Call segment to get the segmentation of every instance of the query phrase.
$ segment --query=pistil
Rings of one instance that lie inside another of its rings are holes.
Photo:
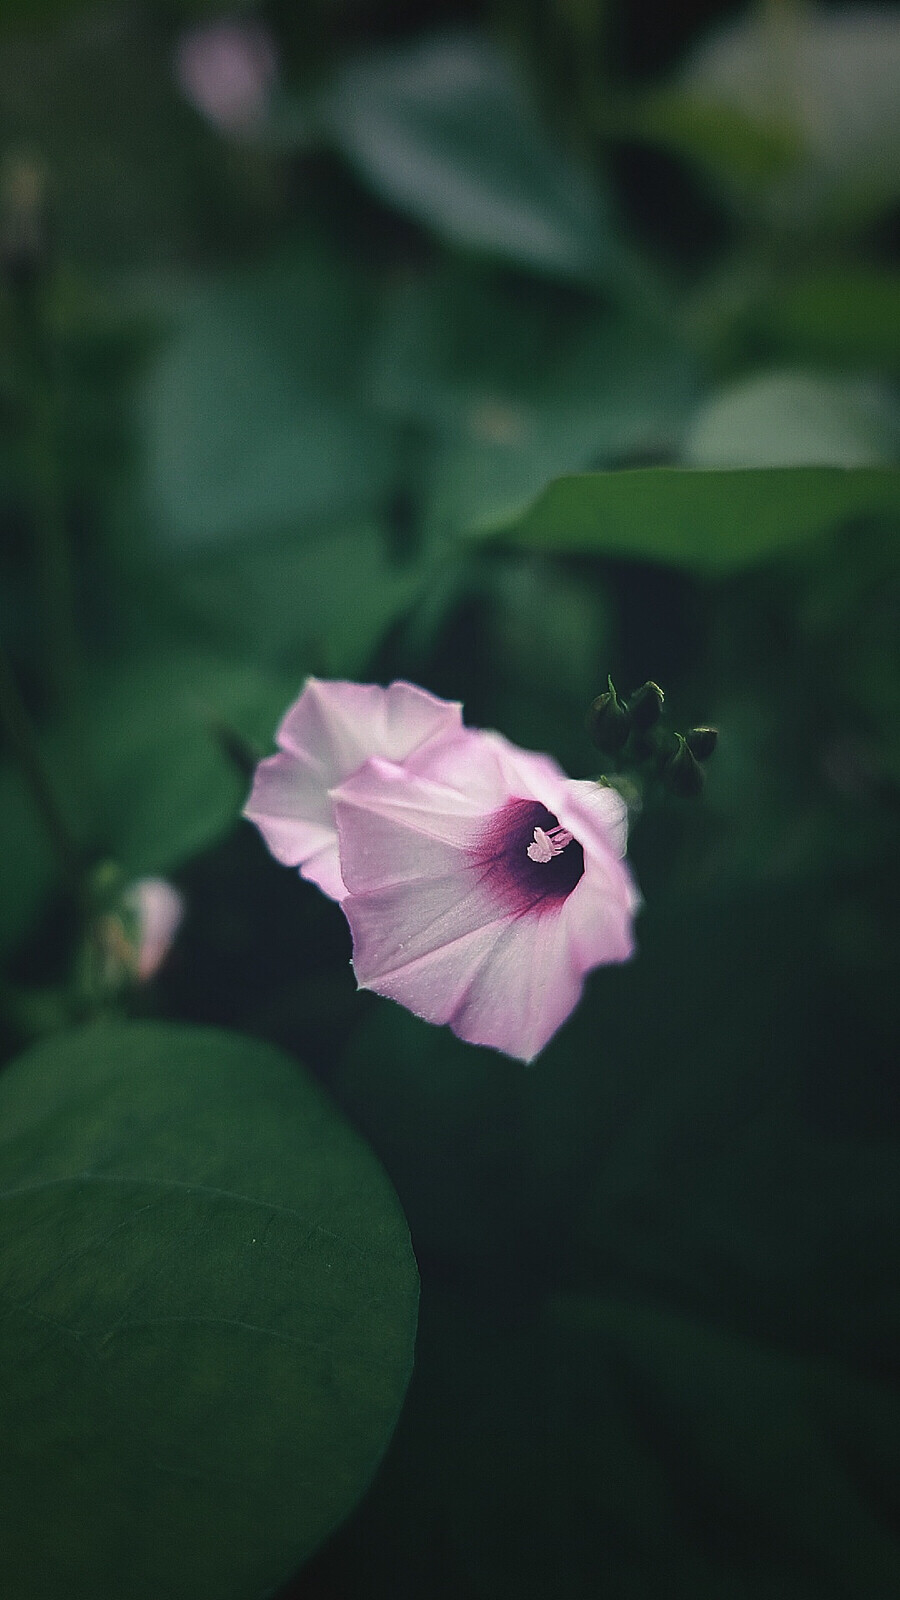
[[[563,827],[557,826],[547,831],[539,827],[534,828],[533,842],[527,846],[527,855],[532,861],[539,864],[546,864],[561,853],[573,841],[573,835]]]

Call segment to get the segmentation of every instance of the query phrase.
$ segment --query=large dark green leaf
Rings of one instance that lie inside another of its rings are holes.
[[[176,294],[168,307],[175,326],[145,384],[142,402],[148,508],[161,543],[176,551],[287,532],[364,510],[381,501],[393,479],[394,459],[390,430],[364,410],[355,393],[357,368],[365,335],[365,306],[353,280],[333,262],[306,257],[288,257],[263,268],[234,273]]]
[[[318,120],[331,140],[380,194],[453,243],[563,278],[596,283],[623,272],[604,199],[575,162],[547,135],[510,63],[484,38],[462,34],[439,36],[346,66],[317,107]]]
[[[0,1587],[17,1600],[162,1600],[256,1600],[277,1585],[349,1510],[366,1485],[392,1430],[409,1377],[416,1317],[417,1274],[400,1206],[377,1163],[298,1067],[269,1047],[221,1033],[147,1024],[110,1024],[55,1038],[18,1060],[0,1082],[0,1227],[3,1233],[2,1316],[4,1487],[0,1526]]]
[[[811,467],[734,470],[655,468],[575,475],[554,480],[522,514],[484,532],[501,533],[510,540],[545,550],[606,554],[666,562],[710,572],[723,572],[748,566],[792,549],[842,521],[876,512],[900,513],[900,472],[887,468],[844,469]]]

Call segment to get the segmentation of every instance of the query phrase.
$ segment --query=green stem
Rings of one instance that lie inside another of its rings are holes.
[[[23,384],[27,410],[28,450],[38,586],[42,604],[46,654],[51,689],[58,704],[69,707],[76,701],[80,678],[80,650],[76,620],[75,587],[59,461],[56,390],[43,308],[44,284],[40,277],[36,282],[19,286],[15,292]]]
[[[66,882],[80,900],[85,900],[87,887],[83,862],[73,836],[60,810],[41,757],[33,727],[19,692],[9,659],[0,645],[0,724],[7,734],[13,755],[19,766]]]

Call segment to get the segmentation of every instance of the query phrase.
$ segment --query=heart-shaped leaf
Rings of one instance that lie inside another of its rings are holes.
[[[4,1489],[0,1514],[0,1591],[21,1600],[161,1600],[254,1600],[278,1585],[353,1505],[367,1483],[393,1429],[411,1369],[418,1282],[405,1221],[391,1186],[369,1152],[300,1069],[269,1047],[217,1031],[117,1022],[59,1036],[20,1058],[0,1081],[0,1224],[3,1264],[0,1333]]]

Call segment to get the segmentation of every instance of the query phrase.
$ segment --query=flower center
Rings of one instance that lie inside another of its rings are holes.
[[[546,864],[561,853],[573,840],[573,834],[558,825],[547,831],[538,826],[535,827],[533,840],[527,847],[527,855],[533,861],[539,864]]]
[[[472,848],[473,861],[483,874],[482,880],[513,915],[548,912],[561,905],[576,887],[584,872],[584,854],[582,846],[543,804],[517,797],[510,800],[487,820]]]

